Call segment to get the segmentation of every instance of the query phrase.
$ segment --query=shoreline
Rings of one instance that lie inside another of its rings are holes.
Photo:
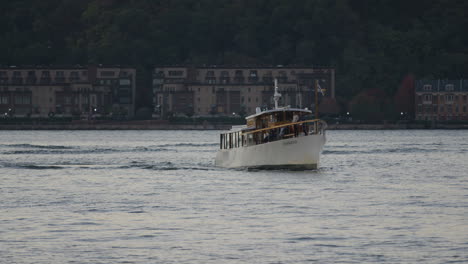
[[[97,121],[85,122],[81,121],[77,122],[49,124],[27,123],[17,124],[0,124],[0,130],[229,130],[232,125],[228,124],[213,124],[209,123],[197,124],[178,124],[170,123],[166,121],[145,120],[143,121],[109,122],[101,122]],[[328,130],[395,130],[428,129],[468,129],[468,124],[444,124],[440,123],[436,124],[415,124],[409,123],[407,124],[328,124]]]

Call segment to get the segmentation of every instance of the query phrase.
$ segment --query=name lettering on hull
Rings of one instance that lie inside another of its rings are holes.
[[[288,145],[297,144],[298,143],[297,140],[295,140],[293,141],[283,142],[283,145]]]

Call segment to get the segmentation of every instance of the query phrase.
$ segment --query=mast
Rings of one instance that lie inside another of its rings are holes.
[[[319,114],[318,97],[318,80],[315,80],[314,84],[315,96],[315,119],[319,119]]]
[[[281,95],[278,91],[278,82],[276,78],[274,80],[275,91],[274,93],[275,109],[278,109],[278,102],[281,96]]]

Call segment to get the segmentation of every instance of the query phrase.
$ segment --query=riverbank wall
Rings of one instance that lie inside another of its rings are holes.
[[[0,124],[0,130],[227,130],[231,128],[231,125],[227,124],[212,124],[208,123],[198,124],[173,124],[166,121],[161,121],[146,120],[142,121],[109,122],[80,122],[58,123],[51,123],[47,124],[41,123],[6,124]]]
[[[0,124],[0,130],[229,130],[232,125],[228,124],[216,124],[205,122],[201,124],[183,124],[171,123],[167,121],[155,120],[143,120],[141,121],[84,121],[60,123],[26,123],[4,124]],[[392,130],[415,129],[468,129],[468,124],[419,124],[410,123],[390,124],[356,124],[352,123],[346,124],[341,123],[339,124],[328,124],[328,130]]]

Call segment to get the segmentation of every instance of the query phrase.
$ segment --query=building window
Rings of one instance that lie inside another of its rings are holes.
[[[431,91],[432,89],[432,85],[428,84],[426,84],[423,86],[423,90],[426,91]]]
[[[440,112],[444,112],[444,107],[442,106],[440,106]]]
[[[445,85],[445,90],[448,91],[453,91],[454,89],[454,85],[452,84],[449,84]]]
[[[128,79],[120,79],[120,85],[130,85],[131,83],[132,82]]]
[[[100,74],[101,77],[111,77],[115,76],[115,72],[113,71],[101,71]]]
[[[168,75],[171,76],[181,76],[185,73],[184,72],[179,70],[176,70],[172,71],[168,71]]]
[[[30,96],[26,95],[16,95],[15,98],[15,104],[29,104],[31,103],[31,99]]]
[[[463,106],[463,112],[466,112],[467,109],[466,106]]]
[[[249,96],[248,98],[248,102],[251,102],[251,100]]]
[[[445,95],[445,98],[446,102],[453,102],[454,98],[454,96],[450,94],[449,95]]]
[[[216,78],[214,77],[206,77],[205,79],[208,84],[215,84],[216,82]]]
[[[8,96],[0,96],[0,103],[3,104],[8,104],[9,101],[8,98],[9,100]]]
[[[432,95],[428,94],[425,94],[424,97],[424,101],[428,102],[426,101],[432,101]]]

